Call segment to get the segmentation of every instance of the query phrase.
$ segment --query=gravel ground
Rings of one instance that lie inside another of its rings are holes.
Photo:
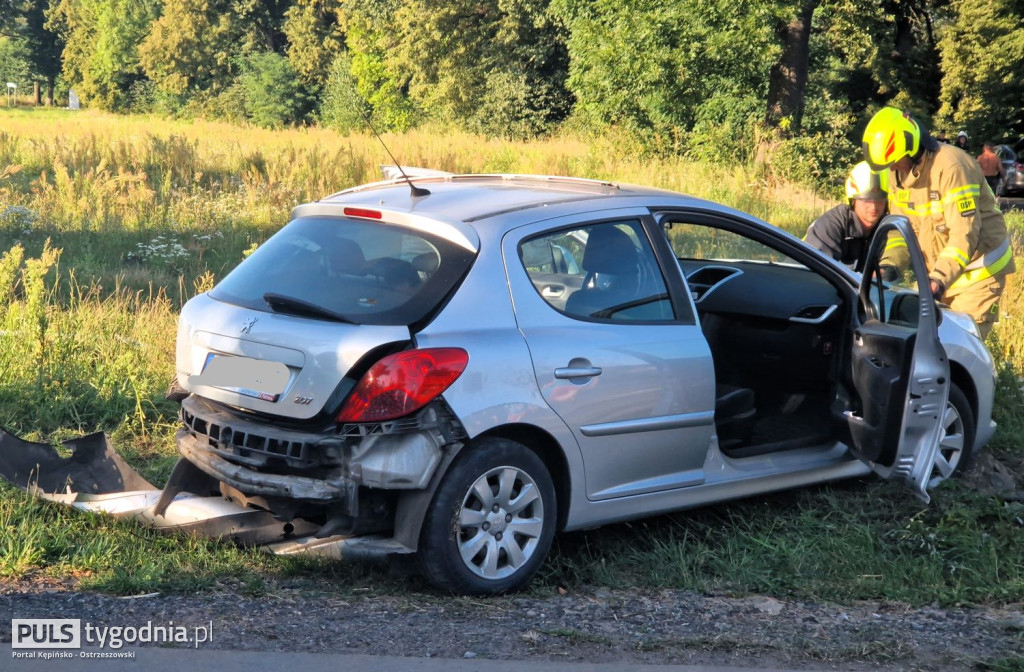
[[[1005,609],[931,608],[912,609],[897,603],[864,603],[842,606],[778,600],[766,597],[727,598],[672,591],[617,591],[598,589],[546,596],[533,594],[484,599],[454,598],[425,593],[391,597],[357,593],[342,597],[308,583],[276,584],[269,594],[256,598],[244,596],[227,587],[221,592],[192,596],[153,595],[122,598],[25,581],[0,587],[0,641],[11,641],[10,618],[78,618],[95,626],[185,625],[190,627],[212,623],[213,637],[203,648],[247,650],[321,652],[451,658],[475,658],[612,663],[714,664],[735,667],[775,667],[854,670],[926,670],[933,672],[980,669],[979,663],[1018,657],[1024,662],[1024,604]]]
[[[253,598],[240,582],[222,581],[214,591],[192,596],[157,594],[121,597],[77,590],[75,578],[55,579],[39,574],[0,584],[0,642],[10,642],[12,618],[77,618],[96,627],[139,627],[145,625],[212,626],[212,638],[202,648],[235,650],[605,663],[717,665],[738,668],[828,669],[879,672],[979,670],[1024,670],[1024,603],[1002,607],[913,608],[899,603],[868,602],[840,605],[781,600],[760,596],[738,598],[674,591],[586,589],[545,595],[535,592],[496,598],[455,598],[428,592],[380,595],[370,588],[339,594],[327,580],[268,580],[266,594]],[[964,481],[982,492],[1016,492],[1012,498],[1024,501],[1019,477],[1024,467],[1013,470],[985,455]]]

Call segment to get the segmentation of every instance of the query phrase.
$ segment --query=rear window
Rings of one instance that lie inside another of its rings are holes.
[[[439,307],[465,274],[473,260],[473,253],[448,241],[423,232],[377,222],[330,217],[307,217],[293,220],[226,276],[209,294],[218,300],[267,312],[275,311],[331,320],[312,308],[321,309],[341,320],[359,324],[386,325],[409,325],[421,321]]]

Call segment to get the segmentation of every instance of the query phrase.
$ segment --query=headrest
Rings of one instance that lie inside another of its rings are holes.
[[[582,267],[586,272],[606,273],[614,275],[627,274],[636,271],[637,250],[633,242],[626,233],[610,225],[602,225],[592,230],[588,238],[582,262]]]
[[[412,266],[416,271],[425,273],[429,275],[437,271],[439,264],[439,259],[437,254],[431,251],[419,254],[411,260]]]
[[[339,237],[331,240],[325,244],[332,267],[337,271],[355,275],[363,273],[366,263],[365,257],[361,248],[356,242],[348,238]]]

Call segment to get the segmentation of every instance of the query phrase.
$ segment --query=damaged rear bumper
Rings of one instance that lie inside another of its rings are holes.
[[[177,445],[182,456],[212,478],[225,483],[249,495],[280,497],[322,502],[345,501],[354,496],[357,485],[352,479],[339,477],[321,478],[283,474],[266,473],[231,462],[208,448],[204,441],[182,428],[176,435]]]
[[[312,554],[335,558],[377,558],[413,551],[387,535],[317,537],[322,526],[302,519],[284,520],[268,511],[249,508],[219,496],[208,496],[186,491],[158,490],[119,457],[105,434],[97,433],[64,442],[61,446],[70,456],[64,457],[50,444],[26,441],[0,428],[0,478],[35,496],[81,510],[137,520],[141,525],[169,533],[183,533],[228,540],[244,545],[261,547],[275,554]],[[191,463],[181,458],[174,473],[187,472],[182,467]]]
[[[435,403],[409,418],[393,422],[337,427],[332,424],[321,431],[303,431],[281,427],[265,421],[253,421],[191,395],[182,401],[183,429],[177,433],[177,442],[181,454],[205,473],[245,494],[325,503],[350,501],[359,487],[383,490],[420,490],[426,488],[442,459],[443,447],[466,436],[443,404]]]

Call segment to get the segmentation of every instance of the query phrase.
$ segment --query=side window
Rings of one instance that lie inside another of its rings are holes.
[[[574,317],[612,321],[673,321],[675,317],[660,268],[639,221],[608,222],[550,233],[520,243],[519,256],[537,292],[553,308]]]
[[[669,238],[677,258],[683,259],[735,261],[755,261],[799,265],[796,261],[776,250],[757,241],[727,230],[706,225],[672,221],[668,229]]]

